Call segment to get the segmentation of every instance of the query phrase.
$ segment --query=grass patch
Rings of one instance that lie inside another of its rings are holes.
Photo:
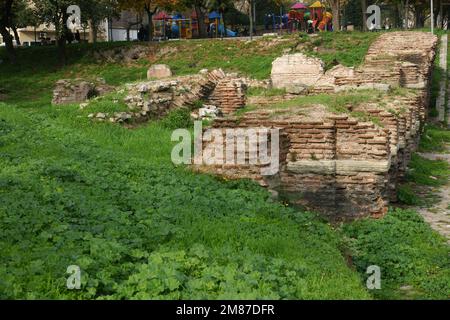
[[[374,297],[384,299],[448,299],[450,290],[450,251],[443,238],[432,230],[419,214],[411,210],[393,209],[383,218],[378,220],[372,219],[365,219],[342,226],[342,231],[346,239],[346,243],[352,253],[353,263],[356,268],[361,274],[363,278],[367,277],[366,270],[369,265],[378,265],[381,269],[381,290],[370,290]],[[405,291],[400,288],[410,285],[411,289]]]
[[[432,75],[431,84],[431,90],[430,101],[429,116],[432,117],[437,117],[439,113],[436,107],[436,102],[439,95],[441,78],[446,77],[445,71],[440,67],[440,46],[441,48],[440,35],[439,37],[439,41],[437,46]]]
[[[398,186],[397,191],[398,200],[402,203],[408,205],[419,205],[423,203],[419,197],[418,198],[417,193],[410,184],[403,184]]]
[[[405,178],[405,182],[398,186],[397,193],[398,199],[402,204],[417,206],[431,206],[439,200],[432,189],[447,184],[450,176],[450,167],[447,161],[435,160],[430,160],[422,157],[417,154],[413,154],[411,160],[408,165],[408,169]]]
[[[89,100],[88,105],[80,112],[84,117],[91,113],[102,112],[111,114],[115,112],[122,112],[129,111],[128,106],[123,101],[127,93],[125,89],[120,89],[122,90],[115,91]]]
[[[36,112],[0,104],[0,226],[3,231],[0,236],[0,260],[1,298],[50,299],[161,298],[172,299],[239,299],[267,298],[284,299],[369,298],[356,273],[347,268],[338,248],[339,238],[328,225],[315,219],[311,214],[298,212],[270,200],[269,193],[252,182],[225,182],[209,176],[194,174],[180,167],[174,167],[170,161],[170,131],[157,123],[133,130],[128,130],[109,123],[92,124],[86,117],[76,118],[77,106],[68,106],[64,109],[41,106]],[[73,263],[82,268],[82,290],[66,290],[66,268]]]
[[[438,186],[446,184],[450,175],[450,169],[449,165],[446,161],[436,160],[429,160],[422,157],[416,154],[413,154],[409,166],[408,171],[406,175],[406,180],[413,183],[420,185],[431,186]]]
[[[286,94],[286,90],[285,89],[271,88],[267,89],[259,87],[250,87],[247,91],[246,95],[249,96],[262,96],[266,97],[279,96]]]
[[[421,137],[419,148],[420,152],[448,152],[448,148],[449,147],[445,146],[450,144],[450,130],[445,129],[439,126],[431,124],[427,124],[425,127],[424,132]]]
[[[363,32],[353,31],[351,32],[324,32],[318,33],[316,37],[312,38],[301,35],[301,50],[306,52],[308,55],[320,58],[324,61],[326,69],[329,69],[338,63],[349,67],[358,66],[363,63],[366,54],[371,44],[381,33],[369,32]]]

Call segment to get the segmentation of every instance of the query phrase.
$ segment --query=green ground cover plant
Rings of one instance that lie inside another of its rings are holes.
[[[125,106],[113,102],[120,98],[114,93],[98,99],[81,111],[78,104],[55,106],[50,105],[52,88],[58,79],[76,77],[104,77],[107,83],[119,86],[144,79],[147,67],[154,62],[167,62],[177,74],[187,74],[205,67],[221,67],[260,79],[269,76],[271,59],[297,44],[289,39],[269,48],[269,40],[252,43],[214,40],[172,42],[164,45],[178,47],[172,53],[160,58],[149,57],[132,64],[94,62],[91,51],[130,44],[69,45],[69,64],[65,67],[57,67],[55,47],[19,49],[18,66],[0,65],[0,89],[5,101],[0,103],[0,288],[0,299],[158,299],[232,299],[244,298],[303,299],[347,299],[398,298],[406,295],[398,287],[411,284],[417,292],[411,297],[448,299],[448,257],[443,240],[411,211],[393,211],[383,219],[361,221],[339,228],[320,219],[313,213],[299,211],[272,200],[268,192],[250,181],[230,181],[203,174],[196,174],[181,166],[174,166],[170,160],[172,128],[192,126],[184,110],[169,114],[167,118],[129,129],[116,124],[92,122],[87,116],[92,110],[117,111]],[[366,290],[366,264],[381,264],[384,285],[381,293]],[[339,52],[356,51],[347,55],[349,63],[358,64],[363,53],[355,44],[367,41],[358,33],[335,33],[336,39],[355,38],[353,45],[344,45]],[[74,291],[66,289],[67,266],[80,265],[82,272],[82,289]],[[320,34],[324,46],[337,46],[329,36]],[[354,265],[349,264],[343,254],[350,251]]]

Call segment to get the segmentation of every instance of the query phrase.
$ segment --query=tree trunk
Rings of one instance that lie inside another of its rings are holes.
[[[404,8],[404,15],[405,25],[405,29],[408,29],[409,27],[409,0],[406,0]],[[417,24],[417,19],[416,22]]]
[[[94,28],[94,24],[92,20],[90,18],[88,21],[89,34],[88,35],[88,41],[89,43],[93,43],[97,40],[96,39]]]
[[[15,40],[16,40],[16,44],[19,45],[21,45],[21,43],[19,35],[17,31],[17,27],[13,26],[12,28]]]
[[[141,20],[137,20],[136,22],[129,22],[126,29],[126,37],[127,41],[130,41],[130,31],[133,26],[143,23],[142,22]]]
[[[332,18],[333,26],[333,31],[340,31],[340,0],[334,0],[331,5],[332,12],[333,16]]]
[[[95,43],[97,42],[98,38],[98,28],[99,28],[98,24],[94,22],[92,25],[92,42]],[[106,31],[109,32],[109,30]]]
[[[362,23],[362,27],[363,31],[367,31],[367,12],[366,14],[367,6],[367,0],[361,0],[362,16],[363,19]]]
[[[66,38],[67,37],[63,36],[57,40],[58,56],[59,63],[63,66],[66,65],[67,60],[66,53]]]
[[[424,27],[425,20],[425,16],[423,10],[420,9],[422,8],[416,8],[415,11],[415,26],[416,28],[420,28]],[[430,14],[434,14],[433,12]],[[433,21],[436,22],[436,20]]]
[[[67,21],[68,16],[65,10],[61,8],[62,23],[59,17],[55,17],[54,23],[55,27],[56,35],[56,40],[58,56],[59,63],[63,66],[66,65],[67,60],[66,51],[67,28],[65,21]]]
[[[228,36],[227,33],[226,23],[225,18],[225,14],[222,14],[223,31],[222,33],[223,37],[227,37]]]
[[[157,10],[157,8],[156,8],[152,11],[151,12],[150,7],[146,6],[145,5],[145,10],[147,14],[149,24],[148,25],[148,40],[149,42],[153,40],[154,28],[153,22],[152,19]],[[178,31],[181,33],[181,30]]]
[[[250,38],[252,41],[253,37],[253,1],[250,1],[249,10],[249,17],[250,27],[249,25]]]
[[[4,26],[0,26],[0,33],[2,36],[4,43],[5,41],[5,46],[8,58],[11,64],[15,64],[16,62],[16,55],[13,44],[13,38],[9,32]]]
[[[5,43],[5,47],[9,60],[11,64],[16,64],[16,53],[14,49],[13,42],[13,38],[7,28],[10,26],[11,9],[13,0],[7,0],[2,2],[2,6],[0,8],[1,9],[0,14],[0,33]]]
[[[206,36],[206,30],[204,22],[205,18],[205,16],[203,12],[199,6],[195,5],[194,7],[197,17],[198,25],[199,37],[201,38],[205,38]]]

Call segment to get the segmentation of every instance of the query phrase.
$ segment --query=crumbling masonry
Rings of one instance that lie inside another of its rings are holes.
[[[307,91],[311,93],[326,92],[331,94],[352,88],[390,89],[389,98],[371,102],[346,105],[348,112],[338,112],[322,105],[295,106],[282,109],[272,108],[263,105],[242,115],[225,117],[215,121],[214,127],[222,129],[256,127],[278,128],[280,132],[280,170],[275,176],[262,176],[257,165],[233,165],[199,166],[198,170],[213,172],[232,178],[252,178],[291,203],[315,210],[335,221],[344,221],[366,216],[379,217],[387,212],[389,201],[395,200],[397,182],[403,176],[412,151],[416,148],[429,101],[429,88],[437,38],[428,33],[414,32],[394,32],[381,35],[371,46],[362,66],[354,70],[340,66],[318,76],[308,76]],[[289,83],[301,86],[302,82],[289,77]],[[395,87],[413,88],[409,90],[393,89]],[[204,147],[213,142],[203,141]],[[274,77],[280,87],[279,78]],[[381,97],[385,92],[379,90]]]

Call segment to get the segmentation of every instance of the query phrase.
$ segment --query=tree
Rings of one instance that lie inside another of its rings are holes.
[[[190,8],[194,8],[195,12],[197,16],[199,31],[199,36],[201,37],[205,37],[208,35],[207,34],[204,22],[208,12],[211,8],[212,1],[208,0],[181,0],[181,2],[180,3],[186,7]]]
[[[153,41],[154,27],[152,22],[153,16],[159,9],[164,9],[171,10],[177,7],[181,3],[177,0],[119,0],[119,8],[123,10],[132,10],[139,14],[144,12],[147,16],[149,23],[148,27],[149,41]]]
[[[142,24],[143,20],[142,18],[142,14],[136,13],[132,11],[125,11],[121,12],[121,18],[126,24],[126,40],[130,42],[130,31],[132,27]]]
[[[79,0],[79,5],[82,13],[81,16],[82,22],[89,25],[89,41],[94,43],[97,41],[99,29],[100,25],[104,19],[109,19],[113,17],[119,17],[119,8],[117,0]]]
[[[291,3],[291,1],[285,0],[276,0],[275,2],[280,8],[280,26],[283,24],[282,23],[282,16],[283,8],[288,8]],[[280,27],[280,33],[282,29],[283,28]],[[289,10],[284,9],[287,11]]]
[[[0,33],[5,43],[6,50],[10,63],[15,64],[16,60],[16,56],[13,44],[13,38],[10,33],[8,29],[12,23],[11,19],[12,15],[13,0],[0,0]]]
[[[14,0],[13,2],[10,19],[10,27],[13,32],[17,45],[20,45],[21,43],[17,29],[22,28],[28,26],[35,26],[38,22],[31,9],[30,8],[29,3],[25,0]]]
[[[33,0],[35,6],[34,11],[35,15],[39,17],[40,21],[48,25],[53,24],[54,28],[55,28],[56,40],[58,51],[58,55],[59,63],[63,65],[66,64],[66,44],[68,32],[67,24],[66,23],[69,16],[67,12],[67,8],[72,4],[72,0]]]
[[[366,1],[364,0],[349,0],[343,7],[343,17],[341,23],[343,23],[346,27],[349,23],[350,24],[357,28],[363,28],[363,23],[365,24],[364,18],[362,7],[361,2]],[[365,8],[364,11],[365,13]]]
[[[249,19],[249,29],[251,39],[253,37],[254,23],[254,16],[255,0],[237,0],[239,1],[235,1],[235,5],[238,10],[247,15],[248,15]]]
[[[332,20],[333,26],[333,30],[335,31],[339,31],[340,29],[340,20],[341,6],[343,1],[341,0],[327,0],[328,5],[331,7],[332,14],[333,16]]]
[[[229,9],[233,8],[233,1],[231,0],[212,0],[211,3],[212,3],[212,7],[218,9],[222,16],[222,21],[224,29],[224,32],[222,33],[222,37],[225,33],[226,36],[226,22],[225,15]]]

